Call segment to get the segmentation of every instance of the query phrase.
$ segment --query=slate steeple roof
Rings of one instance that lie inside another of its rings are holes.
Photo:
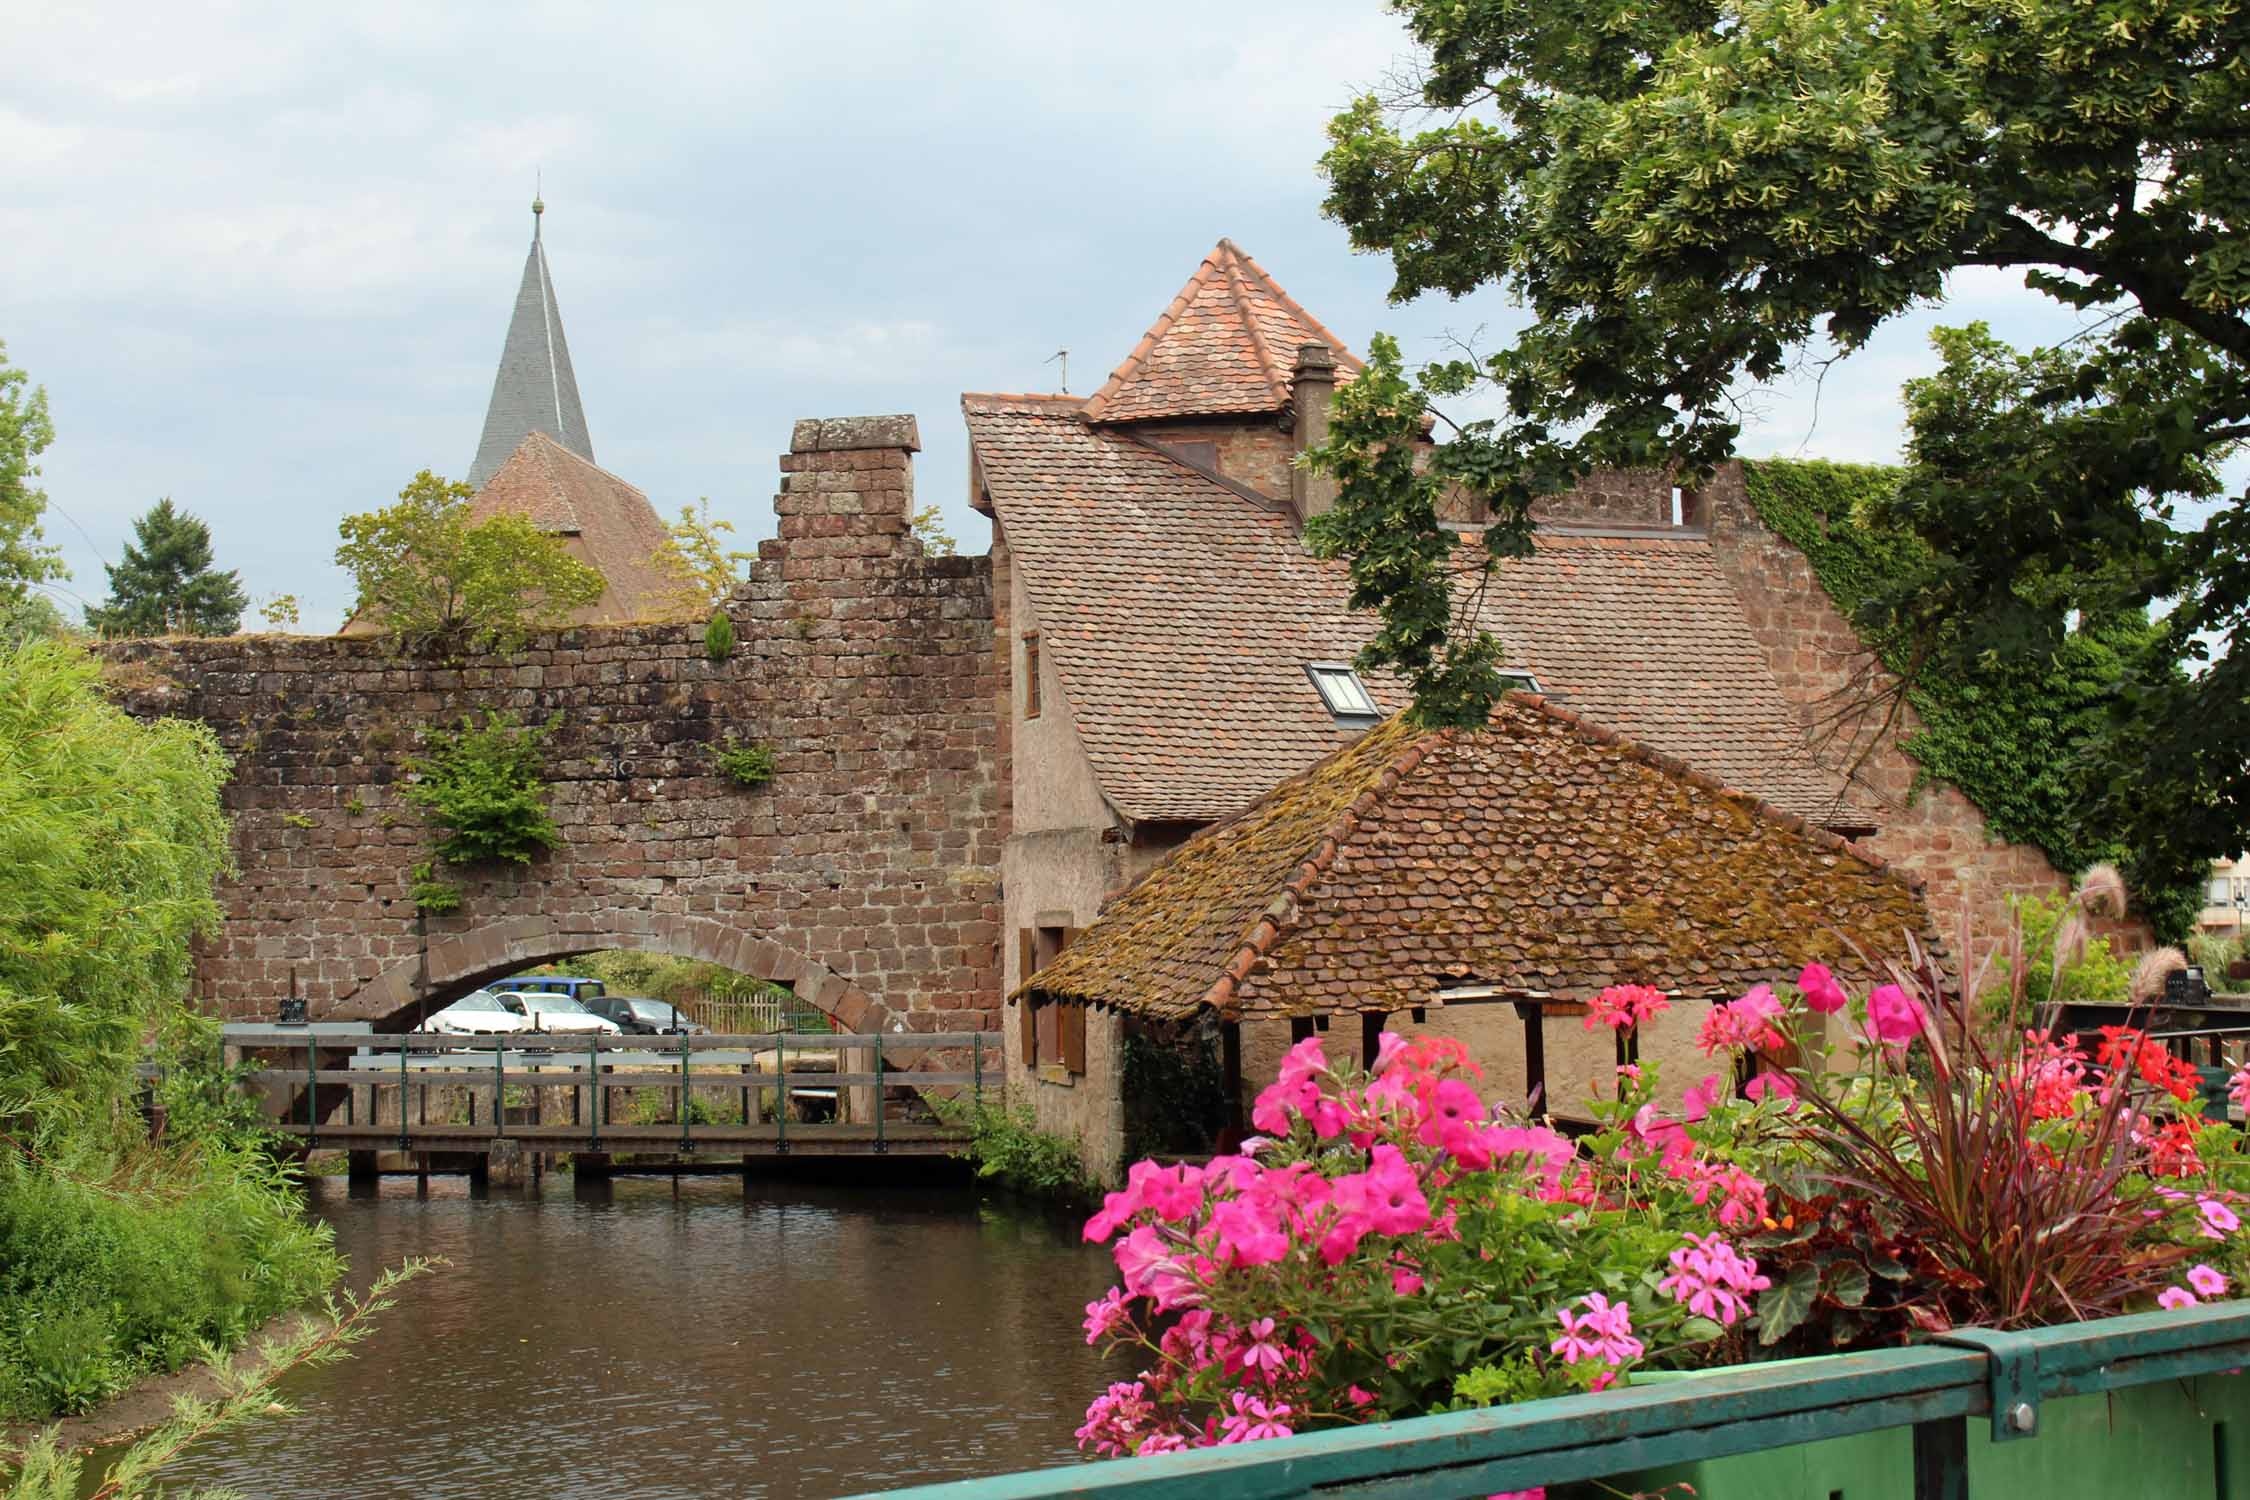
[[[534,431],[547,433],[569,451],[592,463],[593,454],[540,231],[544,202],[534,198],[534,234],[516,298],[477,451],[467,482],[481,490]]]
[[[1222,238],[1162,315],[1082,410],[1087,422],[1123,422],[1183,416],[1212,416],[1279,411],[1289,404],[1298,347],[1307,342],[1327,343],[1337,358],[1339,379],[1347,379],[1362,366],[1339,339],[1285,292],[1256,262],[1229,239]]]

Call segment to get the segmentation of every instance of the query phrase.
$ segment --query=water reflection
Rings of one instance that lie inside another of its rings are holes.
[[[576,1202],[566,1176],[539,1193],[471,1201],[459,1179],[433,1179],[427,1200],[405,1179],[386,1180],[379,1198],[349,1199],[340,1180],[315,1183],[316,1211],[332,1221],[358,1281],[407,1256],[447,1256],[453,1267],[409,1285],[396,1308],[348,1362],[298,1375],[286,1389],[305,1415],[222,1438],[192,1454],[180,1478],[235,1486],[258,1500],[328,1497],[599,1497],[820,1496],[1067,1461],[1086,1399],[1109,1375],[1078,1333],[1079,1309],[1108,1283],[1106,1256],[1070,1241],[1066,1226],[979,1207],[965,1187],[756,1185],[747,1195],[736,1178],[618,1179],[607,1202]]]

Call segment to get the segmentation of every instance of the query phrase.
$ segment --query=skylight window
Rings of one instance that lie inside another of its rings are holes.
[[[1306,664],[1305,669],[1331,714],[1341,722],[1370,724],[1381,717],[1380,710],[1353,668],[1345,663],[1314,662]]]
[[[1540,695],[1544,691],[1535,676],[1527,671],[1503,671],[1498,674],[1500,680],[1511,690],[1517,690]]]

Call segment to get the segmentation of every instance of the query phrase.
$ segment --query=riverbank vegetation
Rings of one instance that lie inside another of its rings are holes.
[[[212,885],[227,863],[227,825],[218,800],[228,763],[206,728],[178,722],[135,723],[102,697],[97,665],[79,648],[37,641],[0,654],[0,1419],[36,1419],[86,1408],[156,1370],[176,1368],[208,1346],[235,1347],[268,1317],[320,1293],[340,1269],[325,1232],[302,1217],[290,1172],[262,1152],[259,1128],[218,1073],[214,1028],[186,1010],[190,941],[219,920]],[[161,1075],[145,1080],[136,1069],[153,1040]],[[168,1120],[162,1137],[152,1142],[143,1109]]]
[[[1020,1194],[1064,1206],[1092,1205],[1101,1198],[1101,1186],[1085,1169],[1077,1139],[1039,1129],[1028,1106],[1011,1107],[986,1100],[931,1098],[932,1107],[944,1123],[967,1127],[970,1139],[958,1155],[972,1163],[979,1178]]]

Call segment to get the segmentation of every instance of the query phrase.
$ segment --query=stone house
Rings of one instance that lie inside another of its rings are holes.
[[[1103,1152],[1115,1117],[1081,1082],[1116,1039],[1078,1007],[1026,1006],[1019,992],[1122,892],[1200,829],[1229,818],[1404,705],[1398,686],[1349,669],[1374,620],[1349,608],[1345,568],[1306,553],[1300,528],[1334,499],[1328,482],[1293,466],[1295,456],[1324,437],[1332,392],[1360,367],[1350,350],[1231,241],[1222,240],[1095,395],[965,394],[972,504],[991,519],[995,646],[1011,700],[1000,720],[1010,799],[1003,859],[1005,1015],[1011,1075],[1046,1128],[1079,1132]],[[1542,506],[1532,556],[1503,563],[1480,606],[1527,687],[1579,716],[1921,878],[1940,932],[1958,911],[1993,911],[2005,895],[2058,890],[2063,879],[2036,849],[1991,840],[1979,812],[1951,787],[1914,788],[1915,765],[1891,735],[1855,761],[1820,738],[1839,696],[1867,691],[1866,654],[1799,554],[1760,523],[1734,465],[1687,494],[1656,473],[1607,473]],[[1287,1025],[1247,1024],[1242,1042],[1249,1077],[1287,1042]]]
[[[1455,1037],[1486,1070],[1486,1086],[1510,1101],[1536,1100],[1568,1119],[1612,1086],[1619,1062],[1655,1063],[1673,1096],[1714,1069],[1692,1046],[1700,1012],[1762,981],[1792,981],[1806,962],[1821,961],[1861,989],[1879,977],[1872,956],[1897,951],[1905,934],[1929,939],[1917,883],[1847,841],[1530,694],[1511,694],[1484,731],[1420,731],[1393,717],[1181,847],[1123,895],[1017,994],[1077,1043],[1062,1060],[1083,1098],[1081,1136],[1091,1169],[1112,1180],[1134,1154],[1211,1151],[1240,1121],[1246,1091],[1271,1074],[1245,1069],[1246,1032],[1294,1041],[1329,1032],[1324,1051],[1370,1063],[1384,1030]],[[1591,996],[1619,981],[1663,989],[1676,1009],[1629,1040],[1580,1020]]]

